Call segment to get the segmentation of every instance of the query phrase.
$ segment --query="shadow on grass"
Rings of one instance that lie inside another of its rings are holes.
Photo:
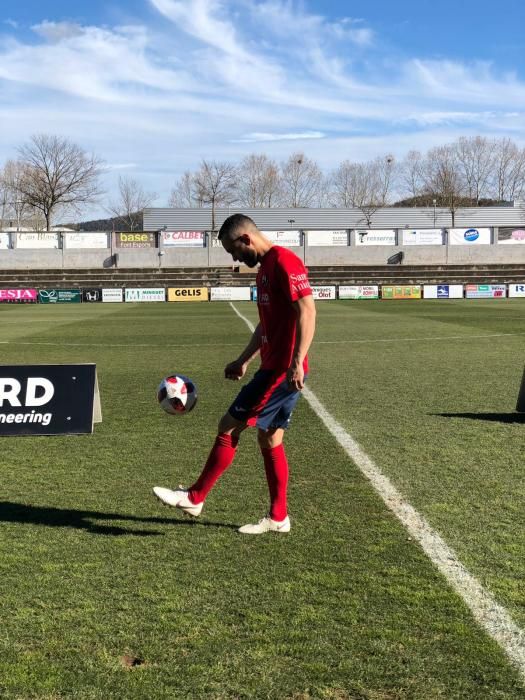
[[[465,418],[475,420],[480,420],[507,423],[525,423],[525,413],[480,413],[464,412],[462,413],[437,413],[429,414],[450,418]]]
[[[42,525],[52,527],[68,527],[86,531],[94,534],[120,536],[124,535],[141,536],[157,536],[164,533],[158,531],[148,530],[127,529],[117,526],[105,525],[95,522],[100,521],[116,520],[137,523],[148,523],[158,525],[170,525],[196,527],[219,527],[231,529],[237,529],[236,525],[184,519],[180,520],[170,518],[150,517],[141,517],[116,513],[110,513],[28,505],[6,501],[0,501],[0,522],[6,522]]]

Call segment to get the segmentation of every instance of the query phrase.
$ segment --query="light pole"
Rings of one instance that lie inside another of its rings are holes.
[[[433,223],[435,229],[436,223],[436,198],[434,198],[433,201]]]
[[[20,228],[21,209],[22,201],[23,200],[16,200],[15,202],[17,221],[17,232],[19,232]]]

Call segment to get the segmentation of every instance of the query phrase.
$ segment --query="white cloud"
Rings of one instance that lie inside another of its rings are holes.
[[[3,19],[3,23],[9,26],[14,29],[17,29],[19,26],[18,22],[12,19],[8,18],[4,20]]]
[[[255,132],[247,134],[237,139],[233,139],[232,142],[243,143],[252,143],[278,141],[300,140],[313,139],[321,139],[325,137],[325,134],[319,131],[308,131],[304,132],[276,133]]]

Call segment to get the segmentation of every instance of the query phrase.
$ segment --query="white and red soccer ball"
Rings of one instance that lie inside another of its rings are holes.
[[[186,376],[177,374],[173,374],[163,379],[160,384],[157,391],[157,399],[160,406],[166,413],[174,415],[181,415],[189,412],[195,407],[197,400],[197,390],[194,382]]]

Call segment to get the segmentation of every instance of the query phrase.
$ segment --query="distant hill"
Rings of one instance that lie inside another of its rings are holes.
[[[102,219],[79,222],[80,223],[64,223],[59,225],[66,227],[71,228],[77,231],[130,231],[129,226],[125,224],[120,217],[114,217],[112,218]],[[142,211],[132,215],[140,225],[134,225],[134,230],[142,231],[143,223]]]

